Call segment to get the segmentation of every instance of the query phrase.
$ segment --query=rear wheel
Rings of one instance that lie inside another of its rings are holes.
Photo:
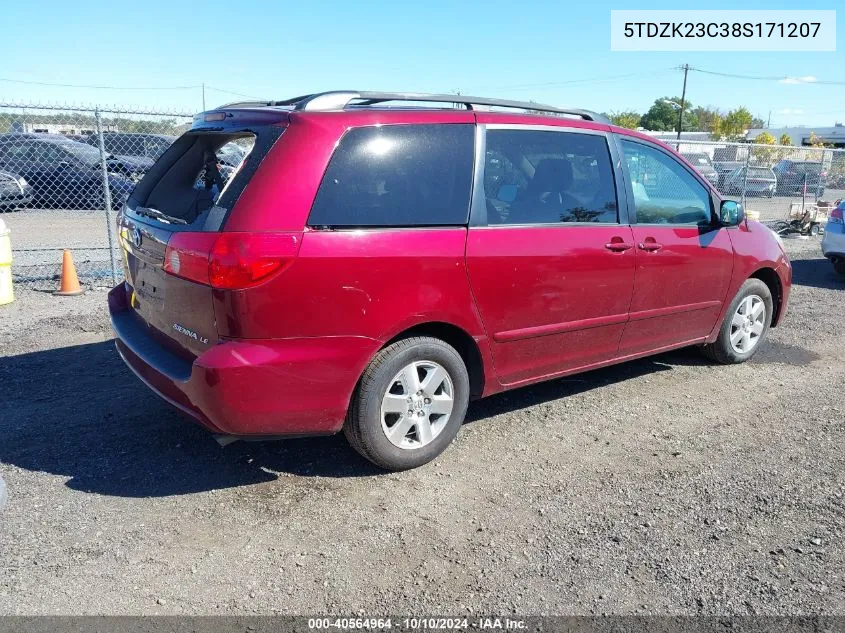
[[[773,302],[771,292],[764,282],[758,279],[753,278],[745,281],[729,307],[715,342],[703,346],[702,350],[707,357],[720,363],[729,364],[744,362],[753,356],[769,329],[773,313]]]
[[[469,378],[465,364],[456,350],[441,340],[428,337],[416,337],[401,340],[380,351],[365,371],[353,398],[344,428],[345,435],[354,449],[376,465],[389,470],[404,470],[422,465],[436,458],[455,438],[465,417],[469,396]]]
[[[841,275],[845,275],[845,258],[838,258],[832,261],[833,266],[836,272]]]

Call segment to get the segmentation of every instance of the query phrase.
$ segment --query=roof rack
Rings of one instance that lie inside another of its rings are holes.
[[[308,111],[342,110],[348,107],[373,105],[393,101],[448,103],[464,106],[468,110],[473,110],[477,106],[509,108],[574,116],[589,121],[610,124],[609,120],[603,115],[588,110],[569,108],[561,108],[538,103],[468,96],[456,94],[442,94],[398,92],[344,91],[329,91],[278,101],[261,101],[237,102],[224,105],[220,108],[243,107],[291,107],[295,110]]]

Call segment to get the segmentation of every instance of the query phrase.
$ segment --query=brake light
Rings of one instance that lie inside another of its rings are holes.
[[[173,234],[168,241],[164,258],[164,271],[172,275],[207,285],[209,284],[209,260],[210,252],[218,236],[216,233],[202,233],[185,232]]]
[[[248,287],[260,282],[281,269],[291,262],[296,253],[296,237],[288,234],[236,233],[221,233],[212,250],[209,265],[209,274],[211,285],[216,288],[227,289],[235,289]]]
[[[835,224],[841,224],[845,223],[843,220],[843,207],[841,205],[831,211],[828,221]]]
[[[258,284],[290,264],[296,256],[298,244],[296,236],[290,234],[237,232],[221,233],[200,233],[184,232],[174,234],[169,241],[165,253],[164,270],[169,274],[219,289],[233,290],[246,288]]]

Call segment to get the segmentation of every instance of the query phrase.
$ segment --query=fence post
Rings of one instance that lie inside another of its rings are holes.
[[[751,151],[751,144],[746,145],[746,156],[744,170],[743,186],[742,191],[741,198],[741,202],[744,208],[746,205],[746,193],[748,176],[749,166]]]
[[[103,130],[101,116],[98,107],[95,111],[95,116],[99,150],[104,198],[104,202],[111,270],[112,286],[116,285],[117,280],[116,273],[116,262],[113,241],[111,211],[112,203],[107,164],[107,156],[104,146]]]

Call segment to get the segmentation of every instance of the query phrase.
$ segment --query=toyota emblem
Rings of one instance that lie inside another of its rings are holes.
[[[141,232],[137,227],[133,227],[131,235],[133,244],[137,248],[141,247],[142,237]]]

